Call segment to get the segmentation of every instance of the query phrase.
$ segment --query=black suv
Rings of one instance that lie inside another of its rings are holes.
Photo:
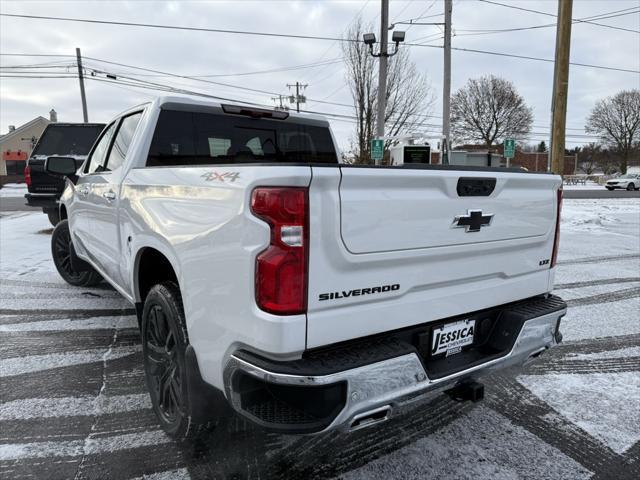
[[[97,123],[51,123],[45,129],[39,139],[29,159],[24,173],[29,193],[25,195],[27,205],[42,208],[43,212],[47,214],[51,223],[55,226],[59,221],[59,214],[57,202],[65,188],[65,181],[63,177],[52,176],[44,171],[44,164],[47,157],[55,155],[74,157],[78,168],[83,163],[100,133],[106,125]]]

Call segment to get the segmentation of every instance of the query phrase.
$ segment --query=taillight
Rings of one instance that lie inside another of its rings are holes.
[[[557,191],[557,211],[555,231],[555,235],[550,268],[554,268],[556,264],[559,246],[560,236],[560,228],[561,214],[563,195],[563,190],[561,186]]]
[[[271,234],[270,245],[257,256],[255,275],[255,295],[257,304],[262,310],[279,315],[289,315],[305,313],[307,305],[307,278],[309,229],[308,224],[308,189],[299,187],[258,187],[252,192],[251,205],[252,213],[270,224]]]
[[[30,187],[32,182],[31,175],[31,168],[30,166],[26,166],[24,170],[25,184],[26,182],[27,187]]]

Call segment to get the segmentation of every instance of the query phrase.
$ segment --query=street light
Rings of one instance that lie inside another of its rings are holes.
[[[403,31],[394,31],[392,37],[392,41],[396,44],[396,48],[399,43],[404,42],[405,38],[405,32]]]
[[[365,44],[371,46],[376,43],[376,37],[374,33],[367,33],[363,34],[363,40]]]
[[[391,53],[381,51],[377,53],[373,53],[373,47],[376,42],[376,37],[374,33],[367,33],[363,34],[363,42],[369,46],[371,55],[374,57],[390,57],[397,54],[399,48],[399,44],[405,41],[405,31],[393,31],[392,40],[395,44],[395,50]]]

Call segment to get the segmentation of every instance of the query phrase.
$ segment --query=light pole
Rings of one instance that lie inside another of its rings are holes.
[[[364,44],[369,46],[370,54],[374,57],[380,57],[378,92],[377,115],[376,128],[376,135],[378,139],[383,139],[384,135],[385,125],[386,97],[387,83],[387,59],[398,52],[399,46],[405,39],[405,32],[401,31],[394,31],[392,35],[392,40],[395,44],[395,49],[391,54],[387,50],[387,28],[388,15],[383,17],[383,24],[382,29],[383,33],[380,45],[380,51],[374,54],[373,46],[376,42],[375,34],[371,33],[367,33],[363,35]],[[382,158],[375,157],[375,163],[380,165]]]

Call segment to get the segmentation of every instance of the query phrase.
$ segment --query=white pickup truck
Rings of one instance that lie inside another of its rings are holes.
[[[184,438],[229,412],[228,406],[264,428],[291,433],[315,433],[335,428],[358,429],[387,419],[412,399],[445,391],[459,400],[482,398],[483,387],[476,379],[492,371],[520,366],[561,341],[559,325],[567,304],[549,293],[553,289],[562,189],[561,177],[516,169],[413,165],[394,167],[339,164],[335,144],[326,119],[234,105],[222,105],[175,97],[164,97],[125,112],[107,125],[79,172],[71,158],[52,157],[47,160],[46,171],[69,178],[60,202],[61,221],[52,235],[52,253],[58,272],[72,285],[87,286],[105,279],[137,308],[141,330],[146,379],[155,412],[164,429],[175,438]]]

